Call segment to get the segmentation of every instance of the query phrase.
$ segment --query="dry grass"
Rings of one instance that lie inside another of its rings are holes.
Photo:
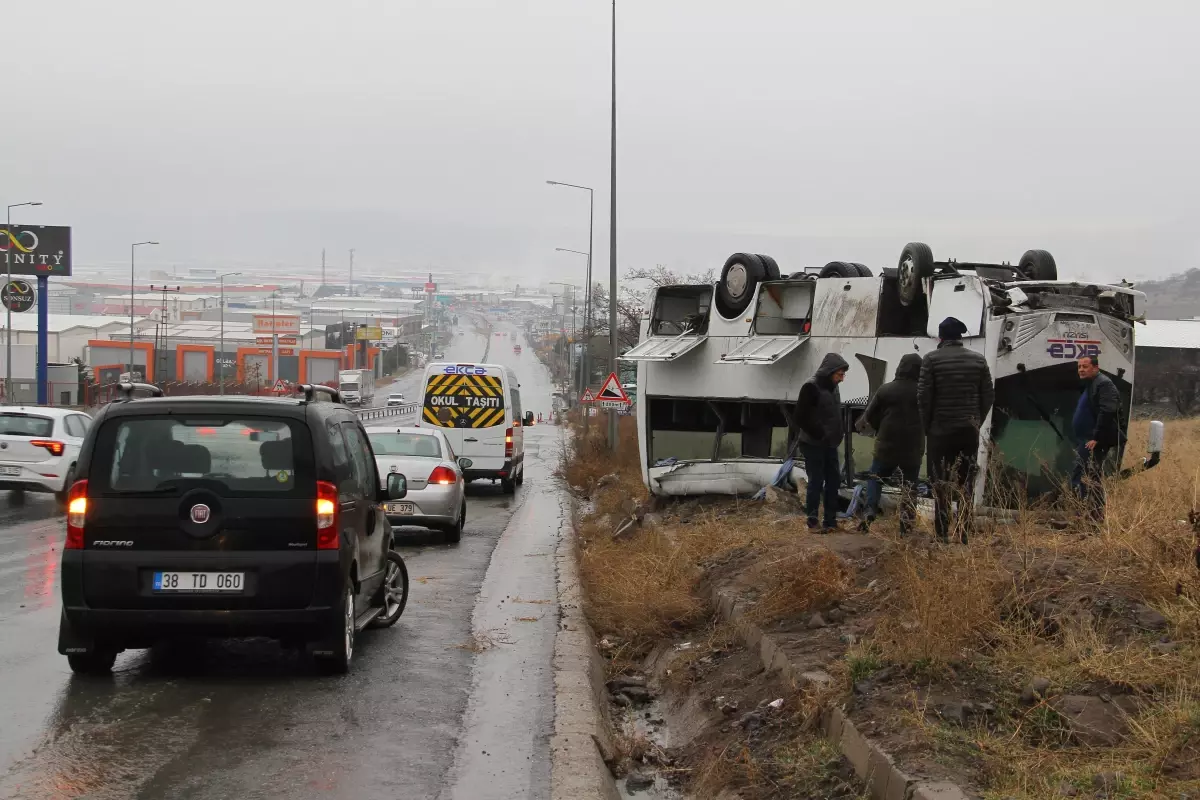
[[[845,596],[852,583],[852,572],[843,560],[828,550],[790,542],[775,556],[755,564],[750,573],[755,583],[764,589],[748,615],[754,622],[767,622],[797,615],[815,608],[821,608]]]

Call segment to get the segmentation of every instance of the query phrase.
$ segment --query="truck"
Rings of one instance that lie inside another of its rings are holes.
[[[717,282],[657,286],[649,297],[638,344],[620,358],[637,366],[636,411],[643,482],[654,495],[751,494],[772,481],[780,466],[795,455],[798,425],[793,412],[799,388],[828,352],[838,353],[852,365],[840,390],[846,436],[839,451],[845,485],[861,480],[867,445],[854,431],[857,418],[906,353],[926,354],[938,346],[938,322],[951,315],[965,323],[964,346],[985,356],[994,380],[995,403],[982,428],[974,497],[992,507],[1058,492],[1074,463],[1075,446],[1070,437],[1072,415],[1081,390],[1075,361],[1084,356],[1097,357],[1119,391],[1122,442],[1126,441],[1135,375],[1135,325],[1144,321],[1145,295],[1126,286],[1059,279],[1054,259],[1046,250],[1028,250],[1016,265],[935,261],[927,244],[909,243],[896,266],[877,275],[857,262],[831,262],[814,274],[805,271],[785,274],[771,257],[742,253],[729,257]],[[1152,427],[1151,448],[1140,469],[1155,466],[1161,446]],[[1110,470],[1119,474],[1124,445],[1116,450]]]
[[[342,370],[339,375],[339,390],[344,404],[362,407],[369,406],[373,400],[375,387],[373,371],[368,369]]]

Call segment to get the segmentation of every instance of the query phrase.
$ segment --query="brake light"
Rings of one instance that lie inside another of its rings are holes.
[[[67,508],[67,533],[65,545],[65,549],[84,549],[84,532],[88,502],[87,495],[87,488],[88,482],[85,478],[74,483],[69,490]]]
[[[453,470],[444,466],[437,466],[431,473],[428,479],[428,484],[449,485],[454,484],[457,480],[457,476]]]
[[[64,451],[64,443],[59,441],[53,440],[34,439],[29,442],[32,446],[46,448],[53,456],[61,456]]]
[[[317,485],[316,516],[317,520],[317,550],[328,550],[337,549],[340,543],[338,528],[338,495],[337,488],[331,483],[318,480]]]
[[[513,454],[513,428],[507,428],[505,434],[505,458],[511,458]]]

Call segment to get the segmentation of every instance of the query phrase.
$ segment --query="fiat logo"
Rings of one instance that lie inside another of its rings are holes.
[[[197,504],[192,507],[190,511],[191,520],[195,523],[202,524],[209,520],[211,511],[208,505],[202,504]]]

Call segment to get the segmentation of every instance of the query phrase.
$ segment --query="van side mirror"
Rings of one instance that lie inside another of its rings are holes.
[[[470,459],[465,457],[461,457],[457,459],[458,466],[464,470],[469,469],[473,465],[473,461]]]
[[[407,494],[407,480],[405,475],[398,473],[389,473],[387,479],[387,500],[399,500],[404,498]]]

